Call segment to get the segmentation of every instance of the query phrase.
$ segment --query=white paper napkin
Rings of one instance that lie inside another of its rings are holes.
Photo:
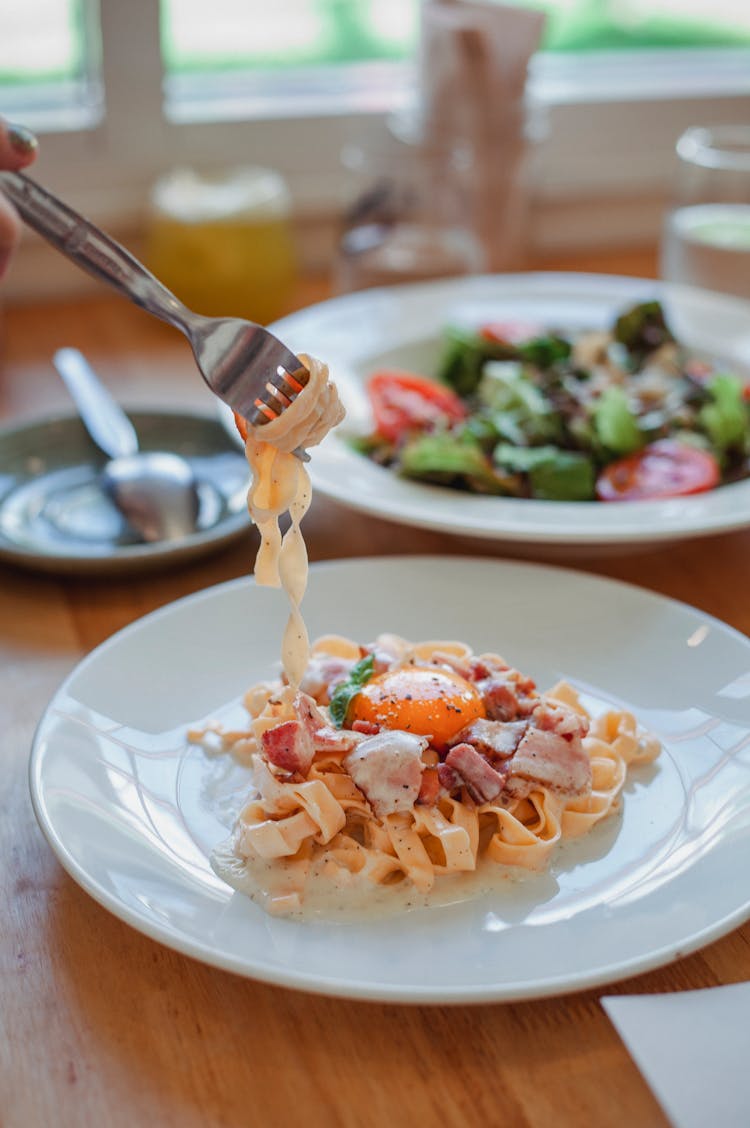
[[[657,995],[602,997],[602,1005],[664,1110],[676,1128],[705,1128],[708,1124],[728,1128],[748,1128],[750,1124],[750,982],[716,988]]]

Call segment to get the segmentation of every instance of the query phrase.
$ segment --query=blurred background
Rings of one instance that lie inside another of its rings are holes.
[[[201,304],[200,280],[181,277],[173,261],[183,259],[187,226],[192,260],[210,269],[210,251],[201,259],[201,223],[209,224],[208,241],[219,245],[218,223],[229,224],[225,247],[239,247],[237,217],[254,219],[241,261],[253,260],[267,279],[264,295],[255,292],[246,313],[267,321],[290,306],[289,286],[295,272],[329,272],[342,250],[342,231],[357,213],[357,204],[393,161],[394,121],[407,114],[425,77],[419,0],[161,0],[3,0],[0,46],[0,113],[37,131],[42,145],[34,176],[151,261],[187,300]],[[524,137],[531,156],[523,175],[523,243],[504,266],[521,267],[535,256],[655,243],[674,189],[677,139],[689,126],[750,123],[750,6],[746,0],[531,0],[515,6],[544,14],[524,93]],[[28,234],[3,291],[6,303],[86,291],[93,283]],[[246,167],[270,171],[235,181],[235,170]],[[487,266],[468,251],[465,270]],[[341,289],[360,284],[340,272]]]

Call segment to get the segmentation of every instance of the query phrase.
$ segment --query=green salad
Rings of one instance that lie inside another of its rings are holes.
[[[402,476],[476,493],[562,501],[633,500],[697,493],[750,474],[750,385],[735,374],[690,353],[673,337],[659,301],[648,301],[622,312],[609,330],[572,334],[511,322],[495,322],[472,330],[448,326],[435,376],[390,369],[373,373],[366,384],[376,429],[351,441],[357,450]]]

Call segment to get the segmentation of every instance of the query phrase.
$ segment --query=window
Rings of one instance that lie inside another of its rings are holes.
[[[265,0],[214,0],[210,24],[205,19],[205,4],[199,0],[161,0],[161,41],[165,75],[165,111],[172,120],[183,121],[340,112],[342,107],[377,110],[387,103],[394,84],[405,85],[407,72],[405,62],[413,56],[418,30],[418,3],[414,0],[282,0],[273,6]]]
[[[388,103],[395,87],[404,87],[409,79],[418,40],[419,0],[284,0],[272,7],[263,0],[216,0],[209,27],[201,0],[161,0],[161,37],[166,80],[166,111],[176,121],[340,111],[342,103],[358,109],[377,109]],[[750,80],[750,5],[740,0],[520,0],[547,13],[547,26],[534,71],[546,97],[565,101],[582,91],[606,96],[608,83],[621,86],[627,72],[634,84],[686,89],[703,72],[703,82],[724,88],[742,78]]]
[[[102,119],[103,107],[99,70],[100,54],[96,23],[90,6],[83,0],[17,0],[5,4],[2,17],[3,31],[0,41],[0,105],[7,117],[19,117],[29,124],[55,129],[95,124]]]
[[[287,175],[300,214],[336,216],[342,204],[340,152],[355,136],[360,143],[383,130],[384,114],[408,98],[419,26],[419,0],[209,0],[4,0],[0,46],[0,114],[26,122],[44,135],[38,176],[81,209],[116,231],[133,230],[142,216],[149,185],[165,169],[182,164],[208,167],[244,161],[269,164]],[[742,0],[518,0],[548,12],[544,48],[532,62],[531,86],[542,109],[544,141],[536,147],[534,176],[535,238],[544,248],[649,237],[655,234],[670,180],[674,140],[688,124],[747,121],[750,108],[750,3]],[[592,222],[590,200],[607,200],[610,211]]]
[[[204,0],[161,0],[163,50],[167,71],[246,67],[282,67],[345,63],[403,57],[412,51],[416,41],[418,8],[414,0],[317,0],[286,0],[272,8],[265,0],[217,0],[212,6],[212,20],[207,27]]]
[[[750,12],[744,0],[551,0],[537,5],[548,12],[548,24],[544,46],[548,51],[568,52],[739,46],[750,44]]]
[[[137,36],[155,34],[161,48],[166,116],[181,122],[258,117],[381,108],[397,86],[406,84],[418,40],[419,0],[212,0],[209,19],[205,0],[130,0],[120,17],[114,16],[115,0],[6,0],[0,49],[0,102],[4,110],[53,128],[76,122],[74,110],[92,125],[102,113],[100,32],[104,24],[107,56],[131,49],[154,57],[153,43],[137,45]],[[746,0],[519,0],[547,12],[547,26],[535,74],[551,90],[572,92],[574,81],[585,83],[586,71],[600,77],[629,68],[640,72],[648,61],[677,73],[704,71],[707,63],[729,72],[727,81],[750,81],[750,6]],[[131,23],[137,31],[110,43],[116,31]],[[136,62],[131,75],[136,78],[141,67]]]

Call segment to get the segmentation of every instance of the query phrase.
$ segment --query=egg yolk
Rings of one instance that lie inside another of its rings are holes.
[[[473,685],[452,671],[435,668],[407,667],[380,675],[370,680],[355,697],[352,704],[351,719],[371,722],[388,729],[397,729],[430,737],[432,744],[439,749],[444,747],[466,726],[476,719],[486,714],[481,696]]]

